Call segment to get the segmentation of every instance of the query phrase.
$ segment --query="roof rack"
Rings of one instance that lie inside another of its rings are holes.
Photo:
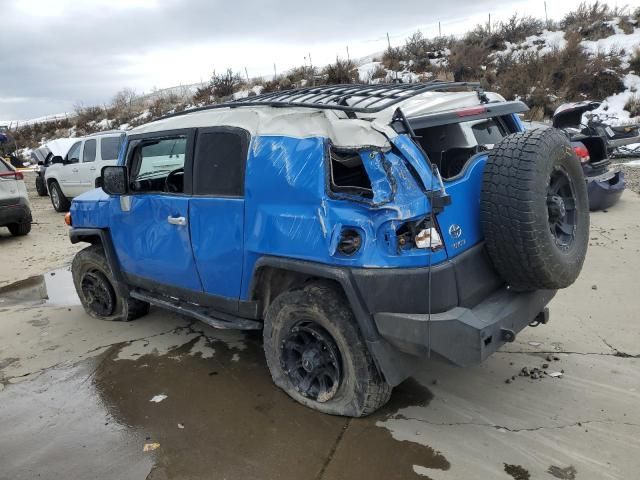
[[[488,101],[478,82],[455,82],[434,80],[429,82],[404,84],[377,84],[373,85],[355,84],[325,85],[273,92],[261,95],[239,99],[230,102],[195,108],[168,115],[162,118],[167,118],[197,111],[221,108],[230,108],[260,106],[285,107],[302,107],[318,109],[327,109],[344,111],[353,117],[357,113],[369,114],[378,112],[412,97],[430,91],[461,89],[475,90],[483,103]]]

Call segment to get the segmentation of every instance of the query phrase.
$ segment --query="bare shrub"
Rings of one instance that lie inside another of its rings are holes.
[[[225,73],[219,74],[213,73],[211,83],[213,95],[217,98],[222,99],[229,97],[238,90],[244,83],[239,73],[235,73],[232,69],[228,68]]]
[[[632,118],[640,116],[640,95],[636,94],[630,98],[625,104],[624,109],[627,110]]]
[[[336,59],[335,63],[326,66],[323,73],[325,74],[327,84],[340,84],[357,83],[359,79],[358,71],[355,64],[350,60],[344,60]]]
[[[455,81],[469,81],[480,80],[483,75],[483,71],[482,66],[485,66],[488,60],[486,48],[478,44],[469,44],[464,41],[455,44],[451,47],[451,51],[449,57],[449,68],[453,75]]]
[[[609,36],[615,33],[613,27],[604,22],[610,21],[621,12],[617,9],[612,9],[605,3],[598,0],[593,3],[583,2],[578,6],[576,10],[569,12],[560,23],[561,27],[566,31],[580,33],[585,39],[592,40],[598,40]]]
[[[630,70],[634,71],[637,75],[640,75],[640,48],[636,49],[633,55],[629,61],[629,66]]]
[[[401,62],[403,59],[403,52],[402,48],[398,47],[390,47],[385,50],[382,58],[382,62],[384,66],[388,69],[396,71],[400,70],[402,66]]]

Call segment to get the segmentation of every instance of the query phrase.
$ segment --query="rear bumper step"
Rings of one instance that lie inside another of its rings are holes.
[[[427,355],[431,351],[459,366],[470,366],[479,364],[505,343],[514,341],[516,334],[529,324],[545,323],[548,319],[548,312],[545,307],[555,294],[556,290],[540,290],[533,292],[519,293],[501,289],[473,308],[455,307],[445,312],[430,315],[426,314],[381,313],[374,314],[375,323],[381,335],[394,346],[405,353],[422,356]]]

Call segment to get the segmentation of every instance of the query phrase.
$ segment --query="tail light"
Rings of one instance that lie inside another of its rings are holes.
[[[8,172],[1,172],[0,174],[0,178],[12,178],[16,180],[22,180],[24,179],[24,175],[20,172],[16,171],[10,171]]]
[[[72,226],[72,220],[70,212],[67,212],[65,215],[64,220],[66,225],[71,226]]]
[[[580,146],[574,146],[574,150],[579,159],[581,163],[586,163],[590,161],[590,156],[588,151],[586,147],[582,145],[578,145]]]

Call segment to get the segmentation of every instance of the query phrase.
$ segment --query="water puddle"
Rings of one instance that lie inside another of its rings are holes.
[[[72,274],[69,267],[65,267],[48,272],[42,275],[35,276],[4,286],[0,288],[0,302],[9,304],[23,302],[44,301],[47,305],[64,306],[81,305],[75,289],[73,282]]]

